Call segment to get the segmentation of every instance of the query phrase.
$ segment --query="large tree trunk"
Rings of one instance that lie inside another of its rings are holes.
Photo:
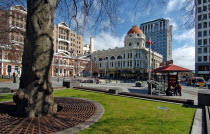
[[[24,51],[22,59],[22,74],[20,80],[20,86],[18,92],[12,97],[17,106],[17,114],[22,115],[29,117],[42,116],[48,114],[57,113],[57,106],[54,102],[52,95],[53,89],[50,81],[49,80],[49,72],[53,56],[53,29],[54,11],[58,3],[58,0],[27,0],[27,7],[28,11],[27,15],[26,32],[24,47]]]

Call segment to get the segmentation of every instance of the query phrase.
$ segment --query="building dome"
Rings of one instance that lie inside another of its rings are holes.
[[[130,34],[138,33],[139,34],[143,34],[142,30],[137,27],[139,26],[135,25],[127,32],[128,36]]]

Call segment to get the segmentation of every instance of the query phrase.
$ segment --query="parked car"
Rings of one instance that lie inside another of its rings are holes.
[[[200,86],[201,84],[205,85],[206,83],[206,82],[203,77],[188,77],[186,80],[186,85],[189,86],[193,85],[192,80],[195,79],[195,86]]]

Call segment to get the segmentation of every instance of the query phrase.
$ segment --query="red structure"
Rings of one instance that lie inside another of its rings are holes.
[[[167,79],[168,81],[168,87],[169,85],[172,86],[176,86],[174,85],[178,82],[178,78],[179,72],[191,72],[191,70],[175,65],[165,65],[167,66],[160,67],[153,70],[151,71],[157,74],[160,73],[163,75],[161,75],[163,80],[164,80],[164,85]],[[159,75],[156,75],[156,76],[157,77]]]
[[[175,65],[168,65],[166,66],[160,67],[153,70],[151,71],[154,72],[187,72],[191,71],[191,70]]]

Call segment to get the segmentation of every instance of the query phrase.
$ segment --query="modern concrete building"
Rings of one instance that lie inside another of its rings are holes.
[[[1,16],[0,23],[2,24],[0,28],[1,33],[0,34],[0,75],[10,75],[14,72],[21,74],[21,64],[23,49],[24,40],[24,36],[26,29],[26,21],[27,11],[24,7],[20,6],[12,6],[11,8],[5,11],[0,10],[0,18]],[[54,25],[54,29],[53,33],[54,39],[54,58],[52,63],[51,72],[51,76],[59,75],[66,76],[81,75],[85,67],[85,64],[90,60],[82,56],[83,52],[83,37],[70,30],[68,26],[64,23],[59,23],[58,25]]]
[[[109,77],[120,77],[139,78],[137,77],[146,79],[148,75],[146,74],[148,73],[149,49],[145,47],[146,37],[143,33],[141,29],[138,28],[138,26],[133,26],[127,33],[124,39],[124,47],[119,48],[117,47],[113,49],[103,50],[99,50],[92,53],[92,60],[97,64],[100,75],[100,76]],[[153,69],[157,68],[162,61],[162,55],[157,53],[153,51],[151,51],[151,69]]]
[[[195,75],[204,77],[204,79],[208,80],[210,77],[210,1],[206,0],[195,0],[196,2],[196,9],[197,9],[195,14],[196,18],[195,25]]]
[[[144,34],[145,34],[147,40],[150,39],[154,42],[154,45],[152,46],[152,50],[161,54],[162,56],[163,54],[163,62],[165,62],[172,59],[172,25],[169,24],[169,21],[170,20],[161,18],[162,19],[159,19],[147,22],[140,24],[140,28],[142,29]]]

